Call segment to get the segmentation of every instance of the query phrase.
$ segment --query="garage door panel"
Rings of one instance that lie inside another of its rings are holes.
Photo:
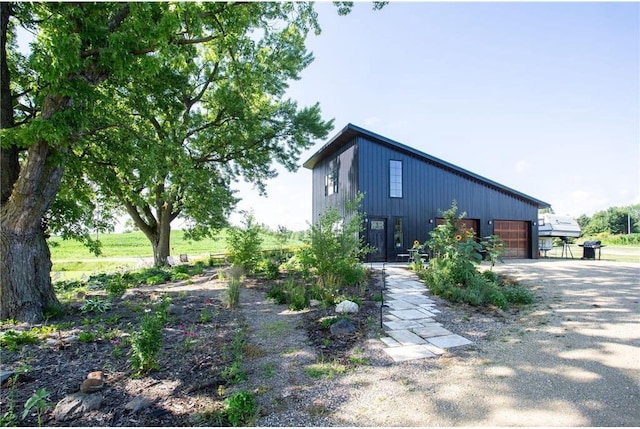
[[[503,241],[505,245],[505,249],[504,258],[529,258],[529,229],[528,222],[522,221],[496,220],[494,223],[494,234],[498,235]]]

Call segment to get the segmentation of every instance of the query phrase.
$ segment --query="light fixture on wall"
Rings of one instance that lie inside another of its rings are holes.
[[[492,223],[492,220],[488,220],[488,225],[492,225],[493,221]]]
[[[537,224],[534,220],[533,225],[533,226],[537,226]]]
[[[434,220],[433,222],[433,219],[429,219],[429,223],[432,224],[433,224]]]

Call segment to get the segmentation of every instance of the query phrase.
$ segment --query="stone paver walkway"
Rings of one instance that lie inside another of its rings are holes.
[[[383,322],[387,336],[380,339],[387,347],[383,350],[397,362],[434,357],[444,353],[445,349],[470,344],[469,340],[461,336],[454,334],[435,321],[435,316],[440,312],[435,306],[435,302],[428,297],[428,292],[424,284],[420,282],[415,274],[404,266],[393,266],[385,265],[384,269],[386,274],[384,296]]]

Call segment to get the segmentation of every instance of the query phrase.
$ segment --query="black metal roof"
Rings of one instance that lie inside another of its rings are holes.
[[[503,185],[455,165],[390,139],[349,123],[338,133],[333,137],[305,162],[303,166],[309,169],[313,169],[317,163],[337,152],[346,144],[354,140],[356,137],[361,136],[367,139],[401,152],[408,154],[426,162],[459,175],[468,179],[473,180],[500,191],[504,192],[513,196],[530,202],[540,208],[549,208],[550,204]]]

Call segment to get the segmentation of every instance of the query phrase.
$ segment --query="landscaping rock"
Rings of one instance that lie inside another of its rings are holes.
[[[136,396],[130,401],[126,404],[124,408],[133,412],[136,413],[152,405],[153,401],[143,396]]]
[[[336,307],[336,313],[357,313],[359,309],[359,305],[354,302],[347,300],[340,302]]]
[[[182,315],[185,313],[185,309],[181,306],[173,305],[175,304],[170,304],[168,310],[169,314],[172,315]]]
[[[355,324],[351,320],[347,319],[340,319],[339,321],[331,325],[330,330],[331,334],[338,336],[345,336],[352,335],[357,331]]]
[[[316,299],[311,299],[309,304],[311,308],[312,307],[316,307],[320,305],[321,303],[322,302]]]
[[[62,422],[72,420],[81,417],[86,413],[99,408],[103,400],[103,395],[90,395],[82,393],[76,393],[67,396],[58,402],[54,410],[54,417],[56,421],[60,421]]]
[[[13,373],[15,372],[11,371],[0,370],[0,384],[2,384],[9,378],[13,375],[15,374]]]
[[[105,384],[104,379],[104,375],[102,371],[96,371],[88,374],[87,379],[83,381],[79,390],[83,393],[93,393],[98,391],[102,389]]]

